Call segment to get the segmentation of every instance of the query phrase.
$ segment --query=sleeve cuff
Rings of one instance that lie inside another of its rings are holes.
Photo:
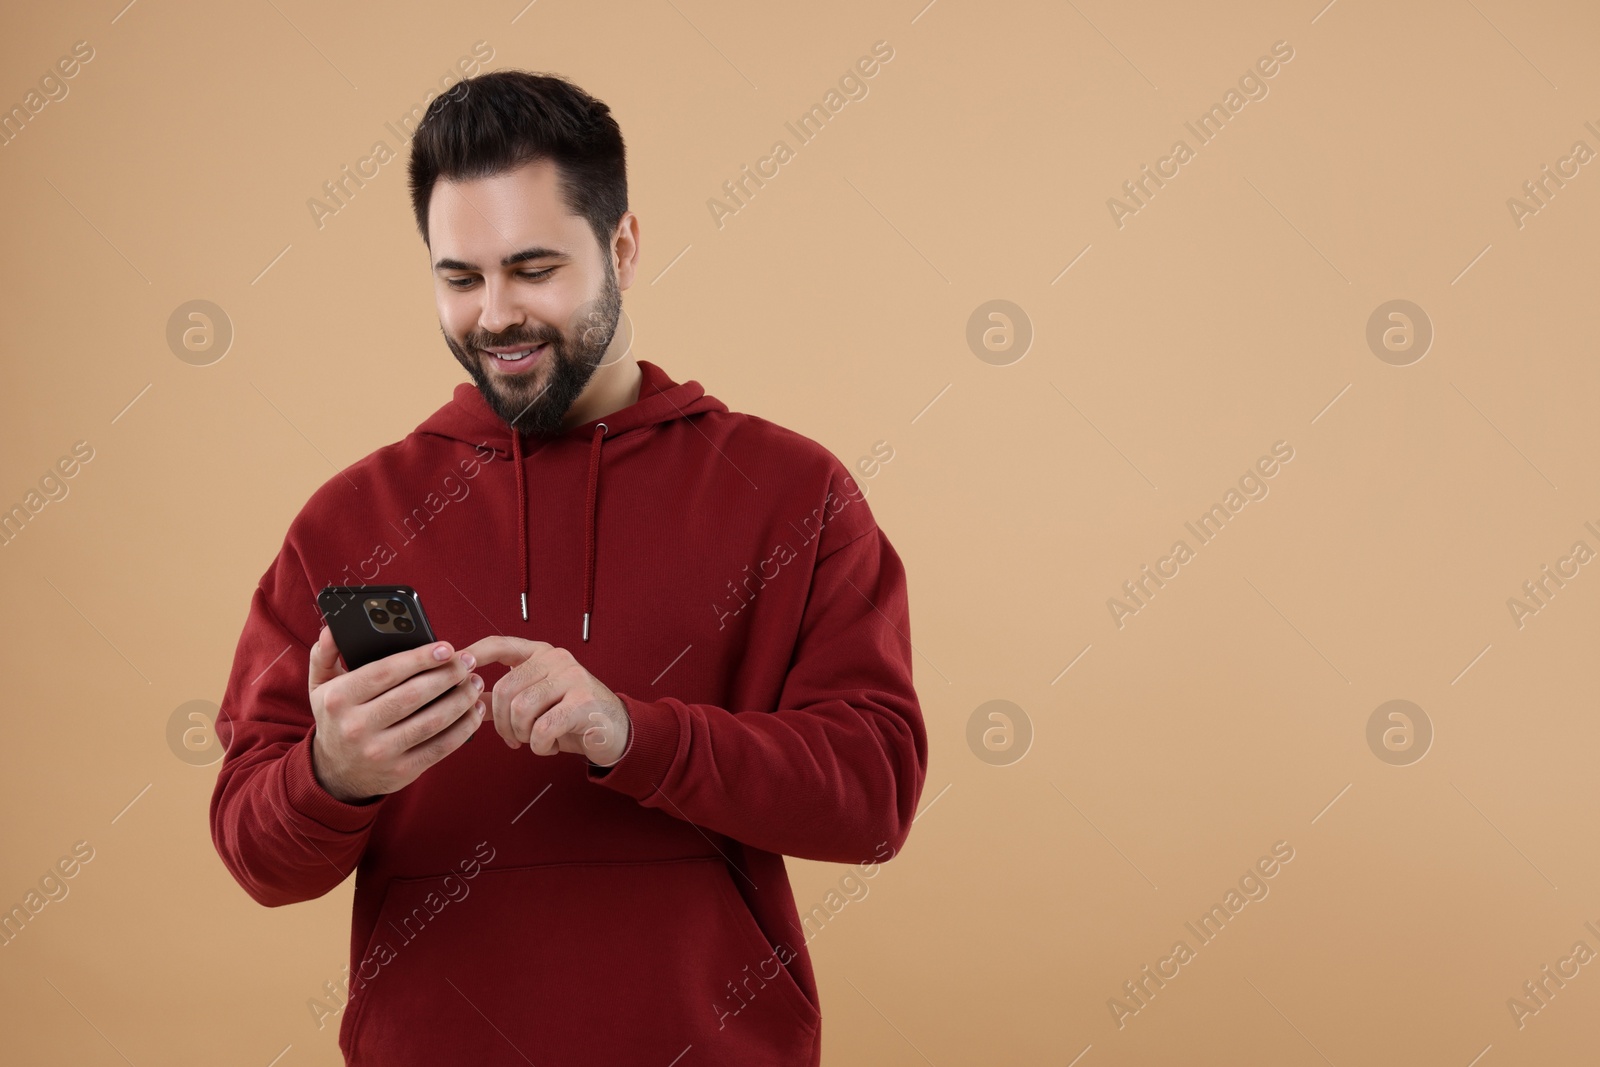
[[[667,702],[646,702],[618,692],[630,718],[630,736],[628,748],[620,760],[609,767],[588,766],[589,780],[642,801],[652,797],[676,760],[681,734],[677,711]]]
[[[335,797],[316,779],[311,758],[316,729],[314,725],[304,738],[283,759],[286,793],[290,805],[301,814],[334,831],[352,833],[366,829],[376,817],[385,797],[381,796],[362,804],[347,803]]]

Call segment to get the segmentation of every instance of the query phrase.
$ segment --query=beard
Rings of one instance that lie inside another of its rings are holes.
[[[548,438],[562,431],[563,420],[603,361],[620,317],[621,297],[615,272],[609,265],[601,296],[579,307],[566,333],[551,327],[519,329],[500,337],[469,331],[462,346],[441,326],[447,345],[471,377],[490,408],[515,431]],[[549,347],[539,358],[542,365],[529,373],[513,376],[492,376],[483,364],[493,358],[480,350],[486,347],[504,347],[548,343]]]

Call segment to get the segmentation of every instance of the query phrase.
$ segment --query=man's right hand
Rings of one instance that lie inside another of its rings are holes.
[[[473,736],[483,719],[482,678],[470,672],[475,662],[471,653],[456,654],[448,643],[438,642],[377,660],[350,672],[343,667],[330,631],[325,624],[310,651],[309,696],[316,724],[313,749],[313,770],[319,782],[336,798],[352,804],[399,790]]]

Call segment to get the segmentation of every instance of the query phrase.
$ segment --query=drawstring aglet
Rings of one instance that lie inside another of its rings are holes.
[[[526,593],[520,594],[521,606],[521,613],[522,619],[525,623],[528,618],[527,614]]]
[[[590,613],[584,612],[583,623],[582,640],[586,642],[589,640],[590,622]]]

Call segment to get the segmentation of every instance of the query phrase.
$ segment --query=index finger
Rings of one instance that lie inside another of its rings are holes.
[[[465,651],[475,656],[479,664],[496,663],[514,666],[541,652],[549,650],[553,646],[546,642],[530,640],[503,635],[491,635],[471,644]]]
[[[437,642],[378,659],[344,675],[347,696],[356,704],[363,704],[395,687],[418,673],[437,667],[450,660],[454,650],[448,642]]]

